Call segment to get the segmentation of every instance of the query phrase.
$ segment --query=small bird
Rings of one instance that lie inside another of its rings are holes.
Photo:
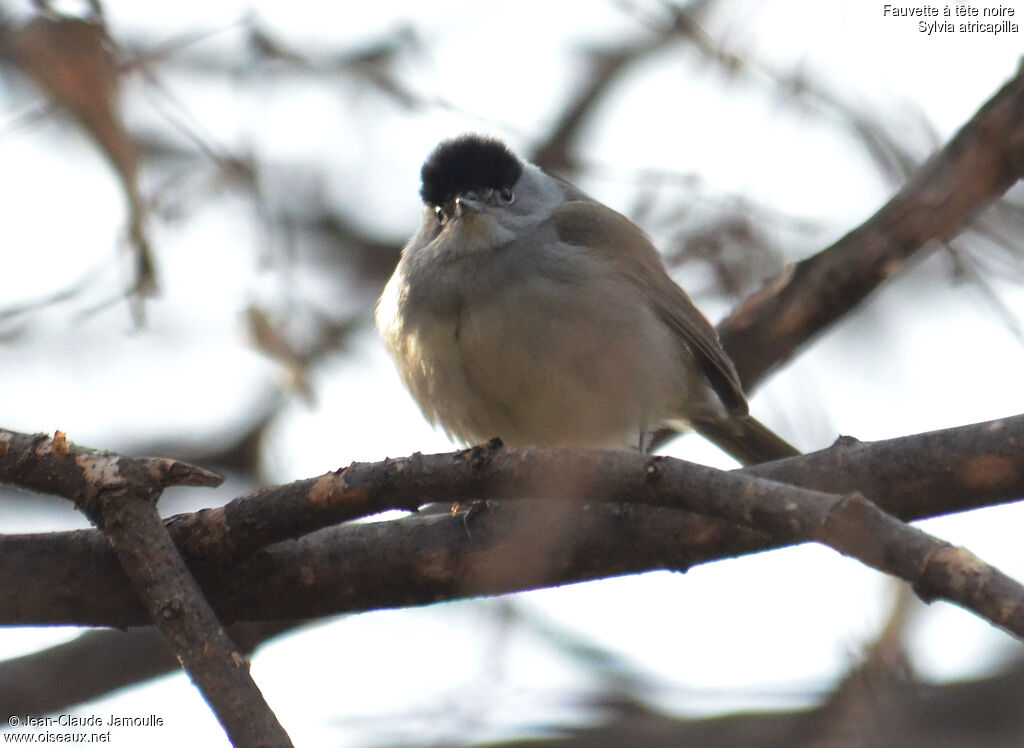
[[[501,140],[470,134],[441,142],[422,164],[420,194],[425,206],[420,229],[408,242],[376,308],[376,326],[403,380],[428,420],[469,446],[497,437],[510,446],[544,445],[648,450],[655,432],[663,427],[696,429],[745,465],[799,454],[796,449],[751,417],[735,367],[721,346],[713,327],[669,275],[657,250],[638,225],[567,183],[518,158]]]

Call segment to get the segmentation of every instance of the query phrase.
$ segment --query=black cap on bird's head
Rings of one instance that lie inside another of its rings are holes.
[[[420,193],[424,203],[430,206],[442,206],[461,194],[486,190],[509,190],[516,184],[523,172],[523,165],[504,143],[496,139],[470,134],[444,141],[437,146],[424,163],[421,172],[422,183]]]

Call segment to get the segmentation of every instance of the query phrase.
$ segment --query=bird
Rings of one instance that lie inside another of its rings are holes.
[[[744,465],[799,455],[797,449],[752,417],[736,369],[720,343],[714,328],[669,274],[656,247],[639,226],[566,181],[517,156],[501,139],[471,132],[439,143],[422,164],[420,196],[424,205],[420,227],[407,244],[375,308],[375,324],[403,382],[428,420],[463,445],[482,444],[496,437],[509,446],[579,447],[649,451],[654,433],[664,428],[694,428]]]

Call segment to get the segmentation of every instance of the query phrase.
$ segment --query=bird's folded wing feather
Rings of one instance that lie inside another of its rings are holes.
[[[586,247],[617,264],[622,274],[638,286],[650,299],[660,317],[685,341],[715,391],[732,416],[741,416],[747,413],[746,399],[734,366],[721,346],[713,326],[693,304],[687,295],[669,276],[657,250],[643,232],[626,217],[594,201],[572,200],[561,205],[552,217],[560,239],[568,244]]]

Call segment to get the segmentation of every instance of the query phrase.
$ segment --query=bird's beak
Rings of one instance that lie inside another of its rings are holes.
[[[460,195],[455,198],[455,205],[454,216],[460,217],[467,213],[480,213],[483,209],[485,205],[481,201]]]

